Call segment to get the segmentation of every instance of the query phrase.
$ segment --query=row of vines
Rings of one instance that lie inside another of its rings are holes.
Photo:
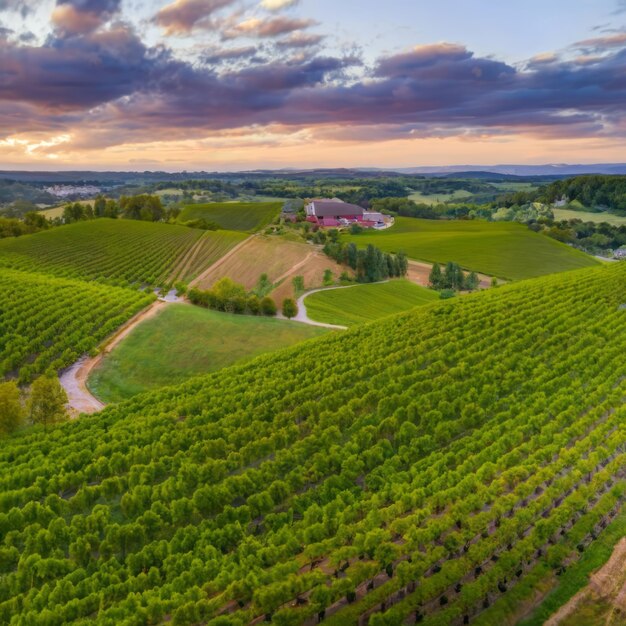
[[[520,283],[415,310],[335,336],[327,336],[182,385],[146,395],[46,433],[35,428],[7,439],[0,452],[0,622],[15,625],[86,623],[239,625],[269,621],[276,624],[479,624],[488,609],[542,559],[560,574],[620,509],[624,497],[626,365],[622,358],[626,345],[626,266],[615,264]]]

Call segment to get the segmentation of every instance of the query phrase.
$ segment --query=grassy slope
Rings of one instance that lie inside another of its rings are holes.
[[[472,197],[472,192],[465,190],[456,190],[451,193],[442,193],[426,194],[418,191],[410,193],[409,199],[417,203],[429,204],[433,205],[453,200],[462,201]]]
[[[545,236],[532,232],[525,226],[517,223],[507,222],[425,220],[399,217],[392,228],[379,232],[366,232],[359,235],[347,236],[347,240],[363,246],[371,243],[385,251],[394,252],[405,251],[410,258],[443,263],[450,261],[458,262],[464,268],[507,279],[514,280],[596,265],[598,261],[583,253]]]
[[[63,276],[96,280],[157,284],[167,281],[172,271],[200,239],[204,238],[203,248],[190,269],[192,273],[200,270],[199,261],[206,267],[214,262],[245,237],[241,233],[218,231],[207,234],[203,231],[175,225],[124,220],[99,219],[63,226],[27,236],[0,241],[0,264],[22,270],[43,272]]]
[[[280,212],[283,202],[225,202],[223,203],[212,203],[187,206],[182,212],[179,218],[180,222],[202,219],[215,222],[224,229],[248,232],[260,229],[271,222]]]
[[[269,351],[290,345],[326,333],[325,329],[273,319],[226,314],[186,305],[172,305],[163,310],[159,315],[141,324],[117,347],[103,361],[93,373],[89,381],[89,388],[101,399],[108,402],[116,402],[144,391],[182,382],[190,377],[214,371]]]
[[[589,221],[597,223],[606,222],[613,225],[621,225],[626,224],[626,216],[622,216],[606,212],[596,212],[582,211],[567,209],[561,209],[555,208],[553,211],[555,220],[562,220],[579,219],[585,222]]]
[[[341,289],[328,290],[312,294],[306,298],[305,303],[309,317],[314,320],[321,322],[348,326],[371,321],[395,313],[407,310],[419,305],[426,304],[438,299],[438,293],[417,285],[407,280],[395,280],[384,284],[362,285]]]

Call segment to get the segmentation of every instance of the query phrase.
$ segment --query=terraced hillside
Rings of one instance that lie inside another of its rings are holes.
[[[191,205],[184,208],[179,217],[180,222],[191,221],[201,219],[217,223],[222,229],[248,232],[259,230],[271,222],[281,211],[283,204],[282,200],[272,202],[228,202]]]
[[[460,264],[463,268],[510,280],[516,280],[597,265],[598,261],[591,256],[548,237],[531,231],[524,225],[512,222],[489,222],[478,220],[429,220],[399,217],[392,228],[378,232],[367,232],[357,235],[347,236],[345,240],[352,241],[360,247],[371,243],[386,252],[404,252],[413,259],[444,263],[451,261]]]
[[[0,302],[0,379],[9,376],[17,377],[21,383],[27,383],[37,374],[41,374],[49,367],[58,370],[69,365],[84,353],[88,352],[134,314],[154,300],[154,296],[136,291],[30,273],[3,268],[0,272],[0,288],[3,296]]]
[[[210,232],[173,225],[125,220],[98,219],[69,225],[18,238],[0,240],[0,265],[26,271],[49,273],[59,276],[101,281],[123,285],[138,284],[161,285],[175,278],[188,279],[217,260],[230,249],[245,238],[243,234],[223,231]]]
[[[626,265],[615,264],[518,283],[417,309],[295,347],[107,409],[98,416],[60,426],[51,433],[36,429],[12,436],[0,448],[0,622],[9,624],[78,623],[118,624],[151,623],[234,625],[270,621],[275,624],[426,624],[499,623],[515,608],[499,602],[535,576],[539,566],[556,573],[572,566],[624,501],[626,346]]]
[[[407,280],[402,279],[378,284],[360,285],[343,288],[318,291],[306,297],[305,302],[308,316],[315,321],[332,324],[350,326],[356,324],[368,322],[438,300],[440,296],[437,292],[417,285]]]

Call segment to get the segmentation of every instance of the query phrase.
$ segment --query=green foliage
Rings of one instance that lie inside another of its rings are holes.
[[[20,390],[15,381],[0,382],[0,436],[6,435],[11,433],[18,429],[22,424],[24,419],[24,409],[22,405]]]
[[[259,230],[271,223],[279,214],[282,208],[282,202],[225,202],[216,203],[189,205],[184,208],[178,219],[182,222],[201,220],[216,224],[221,228],[227,230],[249,232]]]
[[[19,430],[0,445],[0,622],[12,624],[127,623],[249,623],[274,616],[282,623],[315,622],[320,616],[328,626],[356,624],[360,619],[400,625],[421,618],[425,624],[454,624],[472,618],[523,583],[529,571],[546,555],[545,567],[571,567],[578,557],[577,544],[590,545],[624,503],[626,365],[624,361],[626,265],[617,263],[512,284],[415,309],[342,333],[336,333],[227,369],[109,407],[97,416],[62,424],[52,430]]]
[[[272,307],[275,315],[275,308],[269,304],[267,295],[261,301],[256,293],[248,294],[244,286],[227,277],[223,277],[209,290],[201,290],[194,287],[188,291],[189,300],[196,305],[229,313],[259,315],[271,315]]]
[[[626,176],[602,175],[585,175],[552,182],[542,193],[542,197],[548,202],[552,203],[564,197],[570,201],[577,201],[585,207],[607,207],[619,212],[626,213]]]
[[[389,282],[380,284],[358,285],[344,289],[334,289],[321,291],[308,295],[305,300],[308,316],[312,319],[319,322],[348,326],[368,322],[421,305],[436,301],[437,295],[433,291],[419,286],[407,280],[394,280]]]
[[[282,313],[286,318],[290,319],[298,315],[298,308],[296,302],[292,298],[288,298],[283,301],[282,308]]]
[[[67,395],[56,376],[45,375],[36,379],[31,386],[28,408],[30,420],[35,424],[46,426],[57,424],[67,419],[68,415],[65,406],[68,401]]]
[[[357,280],[364,283],[379,282],[389,278],[406,276],[408,270],[408,261],[406,255],[402,252],[395,254],[384,253],[373,245],[368,245],[365,250],[358,250],[354,243],[330,242],[324,246],[324,253],[339,263],[347,265],[356,271]]]
[[[301,275],[297,275],[292,279],[292,283],[294,290],[294,292],[298,295],[304,292],[305,288],[304,277]]]
[[[143,194],[142,195],[126,196],[121,196],[119,200],[119,208],[123,218],[152,222],[157,222],[163,220],[165,213],[160,196]]]
[[[0,305],[0,319],[11,332],[0,333],[0,378],[13,373],[18,373],[20,383],[29,383],[35,376],[51,368],[56,371],[68,366],[94,348],[120,325],[155,299],[153,295],[131,290],[19,271],[3,268],[0,274],[0,285],[3,295]]]

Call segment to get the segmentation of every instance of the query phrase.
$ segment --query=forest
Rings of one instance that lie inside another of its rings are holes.
[[[11,436],[0,449],[0,622],[15,625],[89,623],[104,624],[246,624],[258,619],[278,624],[405,624],[502,623],[508,607],[499,600],[546,568],[552,577],[574,566],[624,502],[626,449],[623,398],[626,391],[625,266],[617,263],[520,282],[433,304],[255,359],[251,362],[144,395],[48,431],[39,425]]]

